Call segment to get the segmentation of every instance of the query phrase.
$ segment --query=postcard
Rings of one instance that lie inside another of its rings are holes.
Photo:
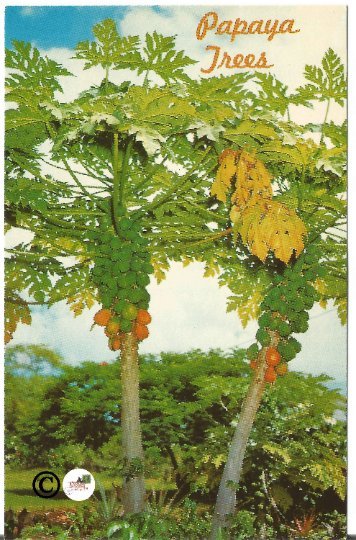
[[[190,5],[96,5],[7,6],[5,15],[6,67],[5,98],[5,538],[48,539],[216,540],[231,539],[346,539],[347,154],[346,7],[326,5]]]

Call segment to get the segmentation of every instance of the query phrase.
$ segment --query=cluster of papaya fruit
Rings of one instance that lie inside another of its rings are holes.
[[[147,311],[149,304],[150,296],[146,289],[150,281],[150,275],[154,270],[150,262],[150,254],[147,248],[148,242],[141,234],[141,228],[139,224],[126,216],[124,208],[118,208],[119,217],[117,235],[110,227],[104,232],[100,231],[92,233],[90,240],[95,244],[96,255],[91,273],[93,281],[97,287],[103,308],[94,318],[97,324],[105,326],[109,341],[109,347],[114,350],[118,350],[118,333],[129,332],[134,330],[135,325],[147,325],[150,321],[150,317]],[[138,339],[143,339],[148,336],[148,330],[138,326],[135,331]]]
[[[114,312],[109,309],[103,308],[96,313],[94,317],[94,323],[105,328],[105,334],[108,338],[108,345],[111,351],[118,351],[121,347],[123,334],[131,330],[139,341],[147,338],[149,334],[147,326],[151,321],[151,317],[148,311],[143,309],[137,309],[132,304],[127,306],[122,314],[122,319],[119,318]],[[122,330],[122,323],[126,320],[130,323],[130,330]]]
[[[283,376],[288,372],[288,366],[286,362],[281,362],[281,356],[277,349],[273,347],[270,347],[266,350],[265,359],[268,367],[265,372],[264,378],[266,382],[272,383],[276,381],[278,375]],[[257,367],[257,359],[250,359],[250,367],[255,370]]]
[[[259,326],[256,335],[257,342],[250,346],[247,351],[247,355],[251,362],[252,369],[256,364],[257,358],[262,348],[266,348],[266,359],[268,366],[265,378],[267,382],[275,382],[277,374],[282,375],[288,371],[286,363],[294,359],[301,350],[301,343],[290,335],[294,333],[303,333],[307,331],[309,326],[309,311],[319,298],[319,294],[312,284],[317,277],[324,277],[325,269],[318,264],[320,256],[318,248],[310,246],[297,261],[282,274],[276,274],[271,288],[261,304],[262,313],[258,320]],[[278,342],[276,348],[271,347],[273,340]]]

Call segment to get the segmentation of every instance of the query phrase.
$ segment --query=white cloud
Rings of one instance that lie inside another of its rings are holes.
[[[99,85],[104,78],[105,74],[103,67],[99,66],[84,70],[85,61],[73,58],[76,51],[70,49],[57,47],[44,50],[40,50],[41,54],[45,55],[66,67],[73,76],[62,76],[58,78],[64,92],[56,92],[56,98],[62,102],[69,102],[78,97],[80,93],[94,85]],[[138,83],[142,82],[142,76],[136,76],[134,72],[128,69],[117,71],[111,69],[110,76],[110,80],[114,83],[119,84],[126,80],[130,80],[134,83]]]
[[[226,299],[232,293],[225,287],[220,288],[216,278],[203,278],[203,264],[195,263],[184,269],[181,264],[173,263],[165,281],[158,285],[154,282],[148,287],[151,297],[150,312],[152,316],[149,338],[140,344],[140,352],[157,354],[163,351],[183,352],[196,348],[206,351],[212,348],[227,350],[240,346],[244,349],[253,342],[257,328],[257,322],[252,322],[244,330],[236,313],[226,313]],[[43,343],[61,352],[66,360],[74,364],[85,360],[106,361],[115,358],[116,354],[108,350],[106,338],[101,328],[96,327],[89,333],[98,305],[75,319],[64,301],[47,310],[35,311],[31,328],[21,324],[11,344],[24,343]],[[298,357],[290,363],[290,369],[316,375],[325,373],[342,383],[346,380],[346,328],[341,326],[335,311],[324,311],[316,305],[311,312],[310,327],[307,333],[297,336],[302,344],[302,350]]]
[[[28,243],[32,241],[34,234],[30,231],[15,227],[12,227],[6,234],[4,239],[5,249],[11,249],[15,247],[21,243]]]
[[[290,366],[293,370],[306,372],[316,375],[324,373],[334,378],[338,381],[346,381],[347,341],[347,331],[346,327],[341,325],[335,309],[330,305],[326,311],[317,306],[312,309],[310,315],[309,330],[304,334],[296,336],[302,345],[302,350],[296,359],[291,362]]]
[[[21,10],[21,15],[24,17],[28,17],[35,16],[35,8],[30,6],[23,6]]]

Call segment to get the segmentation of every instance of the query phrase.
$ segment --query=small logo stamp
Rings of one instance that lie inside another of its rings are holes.
[[[40,471],[34,478],[32,484],[33,490],[38,497],[45,498],[51,498],[55,496],[58,492],[60,488],[60,481],[57,475],[50,471]]]
[[[65,495],[72,500],[77,501],[82,501],[88,499],[93,493],[95,489],[95,481],[93,475],[88,471],[84,469],[76,468],[68,472],[65,476],[62,484]]]

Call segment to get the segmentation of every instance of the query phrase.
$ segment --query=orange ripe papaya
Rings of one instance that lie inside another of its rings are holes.
[[[137,323],[134,326],[134,333],[137,339],[141,341],[142,340],[146,339],[149,335],[149,333],[148,328],[144,325]]]
[[[139,309],[137,313],[136,322],[142,325],[146,325],[150,323],[152,319],[151,316],[148,311],[143,309]]]
[[[268,365],[272,367],[277,366],[280,362],[280,358],[281,360],[280,353],[273,347],[269,347],[266,353],[266,361]]]
[[[94,316],[94,321],[97,325],[102,326],[106,326],[111,318],[112,316],[112,312],[108,309],[100,309]]]
[[[276,381],[277,377],[276,371],[275,371],[273,367],[268,367],[265,373],[264,380],[269,383],[273,383]]]
[[[109,346],[110,350],[115,351],[119,350],[121,347],[121,341],[119,337],[115,336],[115,337],[109,339]]]

